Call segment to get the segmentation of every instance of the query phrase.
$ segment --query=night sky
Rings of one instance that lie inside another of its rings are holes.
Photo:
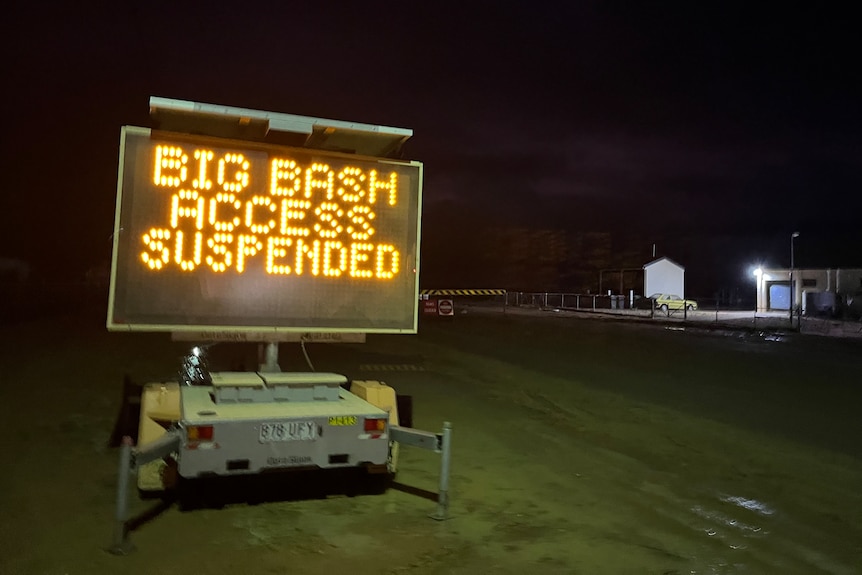
[[[527,287],[518,277],[500,272],[509,260],[494,250],[508,252],[519,237],[544,232],[571,245],[591,245],[584,237],[601,237],[611,255],[587,258],[593,268],[640,267],[657,252],[685,265],[688,294],[705,295],[748,282],[752,264],[789,266],[790,234],[797,230],[796,265],[803,267],[862,267],[862,203],[859,38],[852,16],[824,3],[792,9],[788,3],[546,2],[416,2],[272,3],[215,1],[196,5],[178,2],[114,3],[100,10],[86,10],[81,3],[35,3],[14,7],[4,20],[3,165],[0,257],[27,259],[36,277],[74,279],[110,258],[120,125],[150,125],[148,99],[151,95],[414,129],[404,155],[425,162],[422,287]],[[568,247],[567,265],[578,265],[577,248]],[[559,276],[547,288],[575,289]]]

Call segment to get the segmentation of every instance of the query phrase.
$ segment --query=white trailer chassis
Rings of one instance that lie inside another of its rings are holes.
[[[132,522],[129,517],[128,504],[128,495],[130,480],[140,467],[148,463],[162,459],[180,451],[184,434],[182,428],[166,432],[163,436],[142,448],[134,447],[132,437],[123,436],[119,460],[114,532],[109,551],[114,554],[126,555],[135,549],[129,538]],[[444,422],[441,433],[434,433],[395,425],[389,426],[391,440],[400,444],[433,451],[441,456],[436,510],[429,517],[441,521],[449,518],[449,480],[451,457],[451,446],[452,426],[450,422]]]

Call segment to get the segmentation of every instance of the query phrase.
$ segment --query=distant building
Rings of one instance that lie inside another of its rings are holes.
[[[677,295],[683,298],[685,297],[684,267],[666,257],[662,257],[648,263],[643,266],[644,274],[644,296],[651,296],[659,293],[664,294]]]
[[[794,309],[800,309],[803,314],[814,315],[835,313],[839,307],[857,305],[854,300],[862,298],[862,269],[792,269],[792,286],[791,285],[791,269],[761,269],[756,281],[757,299],[757,311],[774,311],[789,310],[792,302]]]

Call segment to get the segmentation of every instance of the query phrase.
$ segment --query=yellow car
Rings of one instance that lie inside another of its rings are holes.
[[[663,312],[667,313],[672,310],[682,310],[693,311],[698,309],[697,302],[689,299],[684,299],[677,295],[667,294],[654,294],[650,296],[655,302],[655,307]]]

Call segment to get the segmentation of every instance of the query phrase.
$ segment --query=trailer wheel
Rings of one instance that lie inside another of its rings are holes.
[[[213,476],[198,477],[193,479],[184,478],[180,476],[175,491],[178,508],[182,511],[189,511],[201,509],[223,509],[227,503],[226,495],[224,491],[224,485],[220,484],[217,477]]]
[[[366,493],[373,495],[381,495],[387,491],[394,479],[394,473],[367,473],[365,479]]]
[[[398,424],[403,427],[413,427],[413,397],[409,395],[396,394],[396,402],[399,422]]]
[[[199,490],[195,490],[194,481],[179,476],[175,490],[176,503],[179,510],[184,512],[202,508],[202,503]]]

